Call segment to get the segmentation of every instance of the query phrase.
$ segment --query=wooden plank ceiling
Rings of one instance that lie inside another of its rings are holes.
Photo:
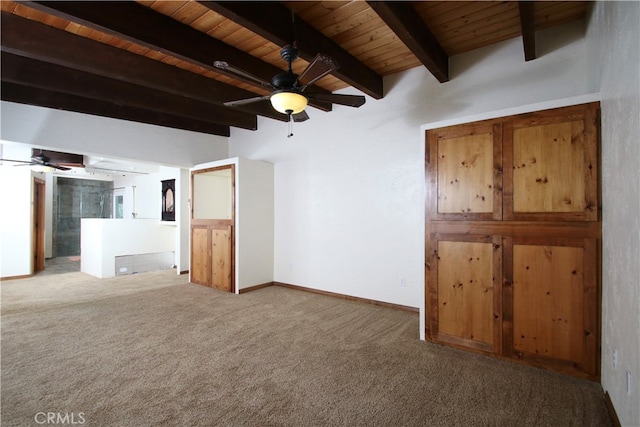
[[[451,56],[517,37],[523,38],[522,60],[535,60],[535,31],[585,18],[588,2],[572,1],[519,2],[515,1],[424,1],[420,2],[348,1],[240,2],[139,0],[108,2],[2,1],[1,43],[2,49],[2,100],[68,110],[226,136],[230,135],[230,127],[257,129],[257,115],[285,121],[288,117],[274,111],[267,101],[226,108],[224,102],[269,94],[269,89],[240,80],[213,67],[214,60],[225,61],[267,81],[288,67],[280,55],[281,47],[294,41],[301,57],[293,63],[293,72],[300,74],[318,52],[327,54],[340,64],[340,68],[307,89],[308,93],[328,93],[351,86],[376,100],[384,96],[383,77],[415,67],[426,67],[440,83],[449,80],[448,60]],[[331,111],[331,103],[313,101],[312,106],[325,111]]]

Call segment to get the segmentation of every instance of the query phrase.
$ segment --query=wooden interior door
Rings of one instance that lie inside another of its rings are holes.
[[[234,254],[235,250],[234,239],[235,185],[235,169],[233,165],[213,168],[192,172],[191,235],[190,280],[194,283],[229,292],[235,292],[234,269]]]

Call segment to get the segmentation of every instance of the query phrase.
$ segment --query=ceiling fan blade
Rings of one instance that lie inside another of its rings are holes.
[[[253,75],[231,65],[225,61],[215,61],[213,66],[228,73],[239,79],[243,80],[248,83],[264,87],[270,89],[274,89],[271,83],[267,82],[259,77]]]
[[[47,165],[50,163],[51,159],[47,156],[42,153],[39,154],[31,157],[32,162],[36,164]]]
[[[302,112],[292,115],[294,123],[295,122],[303,122],[309,119],[309,117],[307,113],[303,110]]]
[[[84,167],[84,157],[83,155],[68,153],[46,150],[38,150],[41,152],[38,154],[36,153],[36,149],[33,149],[32,158],[37,157],[39,160],[36,161],[48,162],[52,165],[55,165],[69,167]]]
[[[30,161],[17,160],[5,159],[0,159],[0,162],[11,162],[22,163],[26,165],[30,165],[35,164],[34,162]],[[17,165],[15,166],[19,166],[21,165]]]
[[[321,54],[317,54],[316,56],[303,72],[298,76],[298,86],[303,90],[308,86],[339,68],[337,62],[327,55]]]
[[[313,100],[329,102],[336,104],[348,106],[353,107],[359,107],[363,105],[366,101],[365,97],[361,95],[330,94],[311,94],[307,96],[309,100]]]
[[[261,96],[257,97],[244,99],[240,100],[232,101],[225,102],[223,105],[228,106],[230,107],[243,105],[269,99],[271,95],[264,95],[266,96]]]
[[[13,166],[43,166],[65,171],[71,170],[71,167],[66,166],[62,164],[54,162],[40,150],[40,154],[34,154],[30,161],[19,160],[5,159],[0,159],[0,162],[14,162],[19,164]],[[74,164],[70,166],[78,167]],[[84,167],[84,165],[81,166]]]

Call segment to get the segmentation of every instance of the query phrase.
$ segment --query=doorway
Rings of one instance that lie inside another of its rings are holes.
[[[113,189],[113,182],[65,177],[54,177],[54,205],[53,210],[55,214],[53,218],[53,257],[75,257],[80,256],[81,230],[81,222],[83,218],[110,218],[112,214],[112,200],[111,193]]]
[[[191,172],[191,237],[190,282],[229,292],[235,292],[234,264],[235,184],[235,169],[234,165],[223,166],[195,171]]]

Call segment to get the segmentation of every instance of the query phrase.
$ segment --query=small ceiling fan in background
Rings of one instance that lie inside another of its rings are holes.
[[[289,64],[286,72],[275,75],[269,83],[264,80],[249,73],[235,67],[224,61],[214,61],[214,67],[223,70],[237,78],[272,90],[272,94],[233,101],[225,102],[225,106],[233,107],[261,101],[270,100],[271,104],[275,110],[289,116],[289,121],[301,122],[310,119],[305,110],[309,100],[333,103],[357,108],[365,103],[365,97],[360,95],[326,94],[304,94],[305,89],[323,77],[338,69],[338,64],[329,56],[319,53],[299,75],[293,73],[291,65],[294,60],[298,58],[298,49],[293,45],[287,45],[281,49],[281,57]],[[287,136],[293,136],[291,132]]]
[[[32,156],[30,161],[6,159],[0,159],[0,162],[9,162],[20,163],[13,166],[37,166],[45,168],[50,168],[63,171],[71,170],[71,167],[84,167],[83,160],[83,156],[74,154],[53,152],[54,151],[47,151],[46,153],[42,150],[32,149]],[[37,154],[36,151],[40,151]]]

